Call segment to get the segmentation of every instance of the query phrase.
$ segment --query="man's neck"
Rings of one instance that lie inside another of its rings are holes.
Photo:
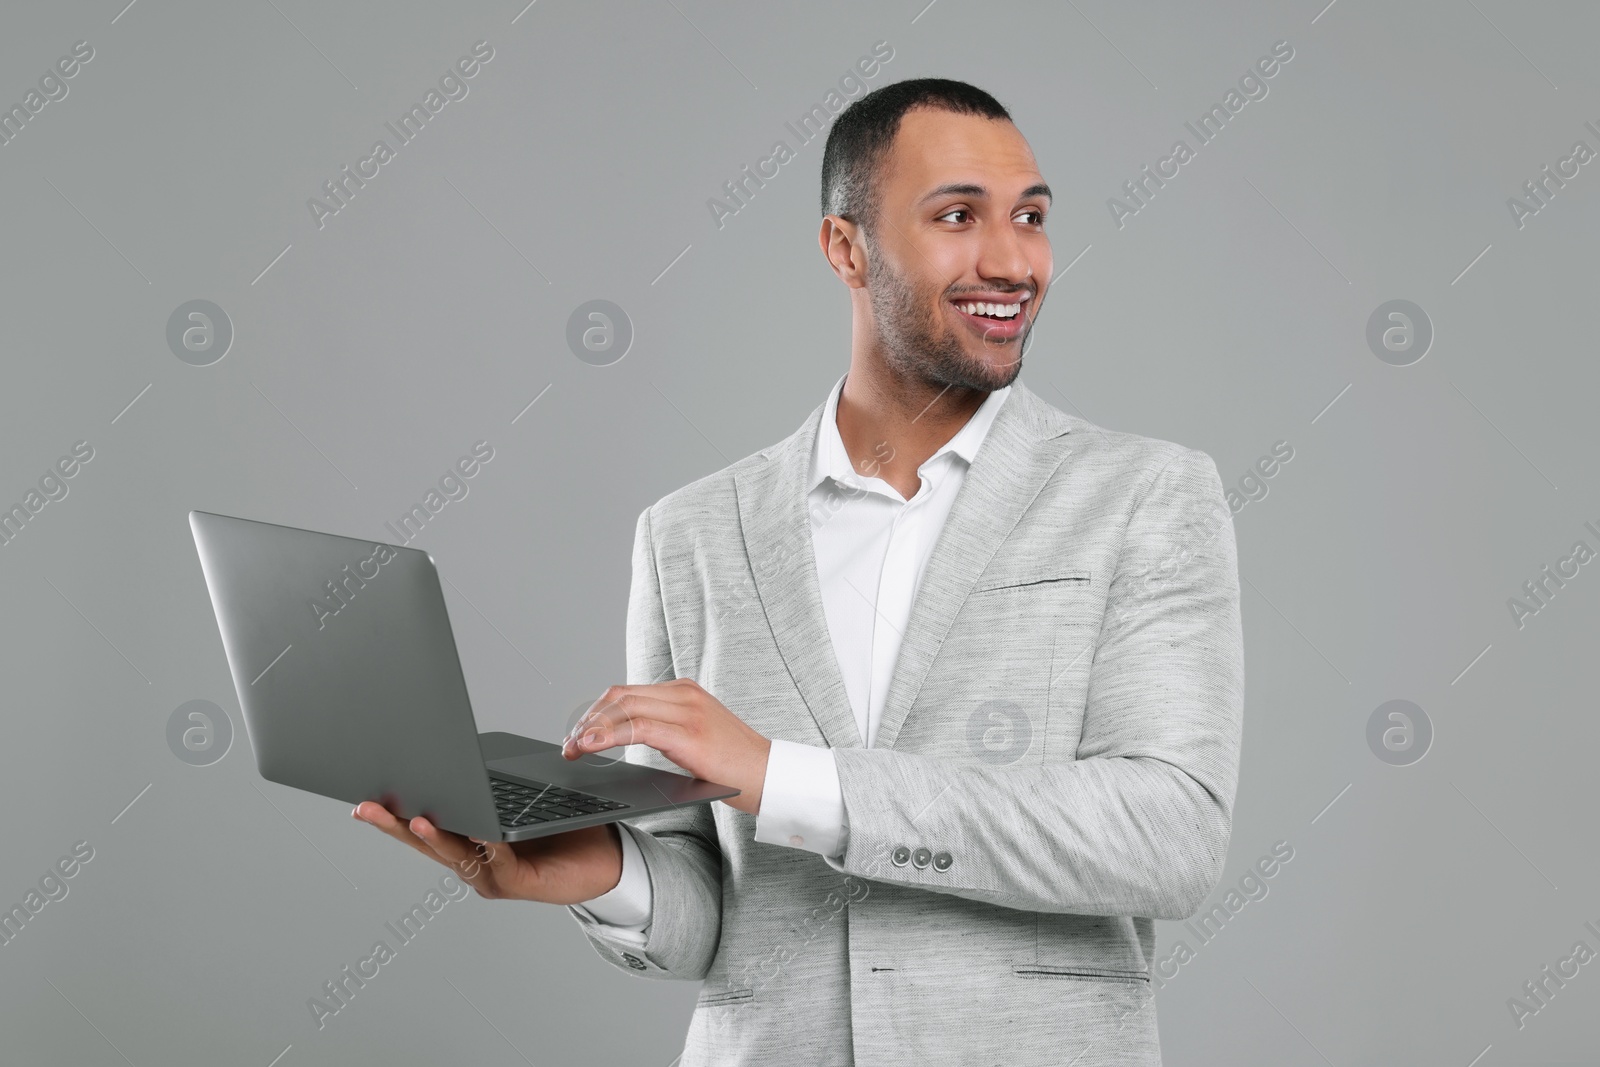
[[[883,479],[909,500],[920,487],[919,467],[963,428],[990,394],[973,388],[938,386],[891,376],[879,365],[865,368],[852,363],[837,403],[837,427],[854,470],[864,475]]]

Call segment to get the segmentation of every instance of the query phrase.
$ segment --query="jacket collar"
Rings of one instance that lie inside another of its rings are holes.
[[[979,447],[926,566],[910,614],[879,727],[876,747],[892,747],[936,654],[967,595],[1020,518],[1068,453],[1069,417],[1041,400],[1018,379],[1013,382]],[[739,517],[759,599],[792,679],[832,748],[864,747],[827,630],[807,508],[807,484],[824,411],[829,405],[825,400],[792,435],[734,469]]]

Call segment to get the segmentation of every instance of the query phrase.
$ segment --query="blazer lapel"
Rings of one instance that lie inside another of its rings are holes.
[[[778,646],[794,683],[832,748],[864,747],[828,632],[813,546],[805,482],[825,400],[796,432],[764,453],[767,462],[735,471],[737,501],[742,530],[758,594]]]
[[[873,747],[891,748],[914,703],[930,667],[967,595],[1045,483],[1068,456],[1067,436],[1071,427],[1064,416],[1048,407],[1018,380],[1001,408],[972,463],[922,574],[892,678]]]
[[[1071,428],[1066,417],[1045,404],[1017,380],[972,463],[920,581],[874,745],[891,748],[939,648],[967,594],[1025,510],[1069,452],[1064,438]],[[805,483],[824,405],[820,403],[798,431],[762,454],[766,461],[735,472],[739,516],[758,594],[782,656],[797,687],[831,747],[864,747],[828,632],[814,554]]]

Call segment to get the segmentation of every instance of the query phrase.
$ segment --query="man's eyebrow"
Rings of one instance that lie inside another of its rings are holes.
[[[978,198],[986,198],[989,192],[985,187],[972,183],[948,183],[937,187],[920,199],[919,204],[950,195]],[[1038,182],[1024,190],[1019,199],[1042,196],[1053,203],[1053,195],[1048,185],[1043,182]]]

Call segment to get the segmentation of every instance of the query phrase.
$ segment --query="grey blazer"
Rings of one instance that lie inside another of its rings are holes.
[[[823,405],[785,440],[667,495],[638,517],[627,619],[628,684],[692,677],[764,736],[835,749],[849,828],[842,860],[754,841],[755,817],[716,803],[628,820],[652,881],[653,918],[642,950],[611,936],[581,910],[569,909],[603,959],[642,977],[705,981],[688,1029],[681,1067],[880,1065],[1155,1065],[1161,1062],[1150,979],[1155,920],[1195,914],[1222,875],[1237,781],[1244,683],[1235,536],[1215,464],[1203,451],[1103,428],[1051,406],[1017,380],[975,459],[922,575],[874,748],[863,747],[826,628],[803,485]],[[627,760],[678,771],[655,750],[631,745]]]

